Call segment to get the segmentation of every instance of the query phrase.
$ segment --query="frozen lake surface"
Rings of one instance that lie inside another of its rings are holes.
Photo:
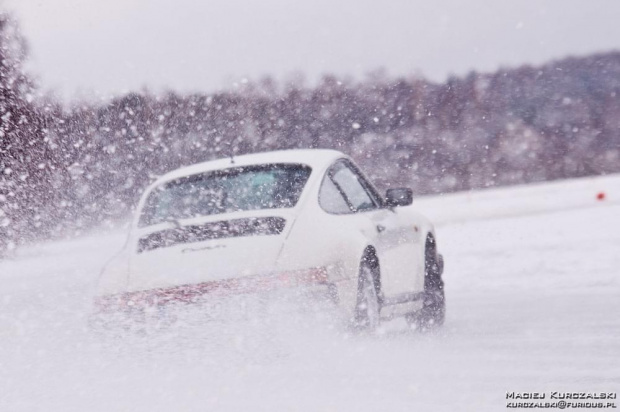
[[[505,410],[506,392],[563,390],[620,392],[620,179],[616,177],[466,194],[466,204],[460,196],[418,201],[421,209],[437,221],[439,246],[446,259],[447,320],[443,329],[430,335],[408,330],[403,321],[391,321],[375,336],[351,335],[329,309],[303,312],[298,308],[276,307],[272,316],[258,318],[251,314],[211,320],[189,313],[191,321],[156,332],[100,335],[92,332],[86,322],[97,274],[106,260],[122,245],[124,235],[106,234],[24,248],[13,258],[0,263],[0,411],[150,411],[256,410],[261,411],[405,411]],[[605,201],[595,201],[596,190],[608,190]]]

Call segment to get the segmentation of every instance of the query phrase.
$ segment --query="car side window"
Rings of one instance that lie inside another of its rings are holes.
[[[330,213],[339,214],[350,213],[351,211],[350,207],[341,193],[329,176],[325,176],[325,178],[319,192],[319,204],[326,212]]]
[[[327,208],[325,203],[321,199],[319,204],[327,211],[331,213],[351,213],[378,208],[377,204],[364,186],[360,177],[352,168],[347,165],[345,161],[338,161],[329,170],[324,180],[320,195],[320,199],[324,192],[327,192],[326,196],[333,195],[337,192],[348,208],[345,212],[340,201],[338,208]],[[339,198],[333,196],[334,200]]]

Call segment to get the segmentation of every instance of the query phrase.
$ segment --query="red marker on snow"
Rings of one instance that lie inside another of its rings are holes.
[[[596,195],[596,199],[599,201],[601,201],[605,200],[606,194],[605,196],[605,192],[600,192]]]

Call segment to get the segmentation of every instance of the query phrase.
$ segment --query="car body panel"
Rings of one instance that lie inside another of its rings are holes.
[[[217,281],[241,276],[264,275],[271,273],[284,244],[288,232],[294,221],[294,214],[265,210],[211,216],[206,219],[192,220],[198,222],[224,221],[238,219],[242,216],[279,217],[286,219],[286,223],[282,232],[277,234],[222,238],[190,243],[183,243],[135,254],[130,258],[128,287],[131,291],[145,289],[166,287],[183,284]]]

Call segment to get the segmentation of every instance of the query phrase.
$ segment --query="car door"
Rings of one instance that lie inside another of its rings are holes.
[[[333,164],[325,176],[321,190],[320,199],[321,206],[332,213],[343,214],[342,219],[349,221],[349,230],[360,230],[377,251],[380,264],[383,293],[387,296],[391,296],[413,291],[417,289],[415,282],[415,255],[414,251],[415,233],[413,229],[404,224],[403,218],[396,209],[383,208],[383,203],[377,192],[357,168],[349,160],[341,159]]]

